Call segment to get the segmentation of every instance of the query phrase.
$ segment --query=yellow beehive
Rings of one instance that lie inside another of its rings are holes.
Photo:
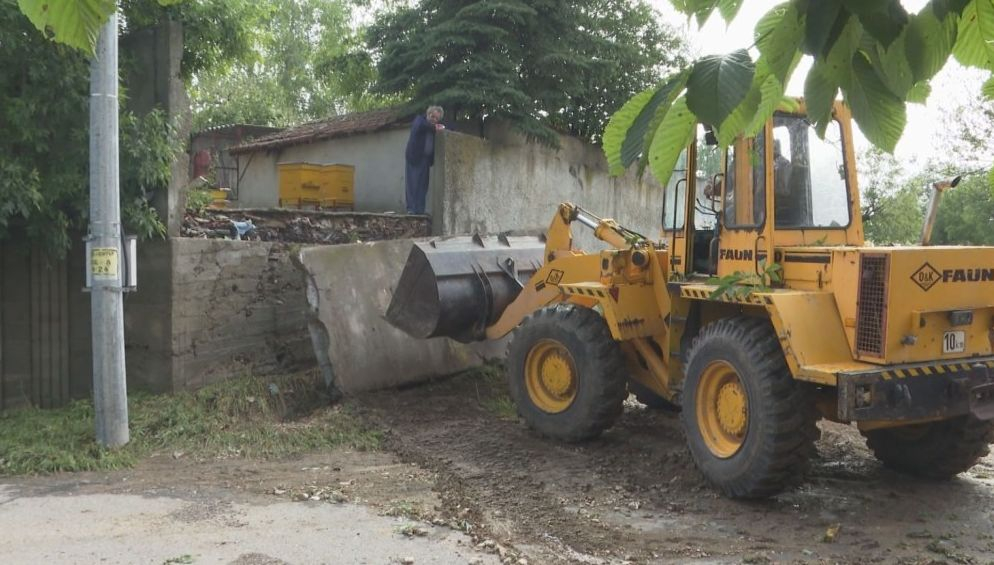
[[[210,191],[212,202],[209,206],[212,208],[225,208],[228,206],[229,202],[230,189],[226,188],[218,188]]]
[[[283,163],[278,165],[279,179],[279,202],[281,207],[347,208],[354,209],[354,166],[339,164],[321,165],[310,163]]]

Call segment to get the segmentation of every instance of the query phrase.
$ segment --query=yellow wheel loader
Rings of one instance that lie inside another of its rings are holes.
[[[775,494],[802,478],[819,434],[817,419],[856,424],[876,457],[891,468],[931,478],[948,478],[968,469],[989,451],[994,417],[994,247],[871,247],[864,244],[849,110],[839,103],[823,140],[805,118],[802,101],[796,113],[777,112],[755,138],[740,139],[723,152],[703,125],[665,184],[661,241],[655,241],[568,203],[560,205],[543,239],[505,236],[442,239],[414,246],[386,316],[394,325],[419,338],[445,336],[465,341],[498,339],[512,332],[506,364],[511,394],[525,423],[546,436],[572,442],[592,438],[613,425],[629,392],[663,407],[679,406],[689,448],[698,467],[716,488],[731,497],[763,497]],[[610,249],[583,253],[575,248],[570,225],[575,222],[590,228]]]

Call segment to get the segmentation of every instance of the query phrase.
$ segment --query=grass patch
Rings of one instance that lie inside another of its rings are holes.
[[[496,363],[487,363],[464,372],[462,377],[472,380],[476,386],[477,403],[485,409],[503,419],[517,419],[516,407],[507,390],[507,382],[503,365]]]
[[[197,458],[246,456],[265,458],[276,458],[326,448],[347,446],[358,449],[375,449],[380,443],[383,434],[366,426],[348,405],[329,406],[320,377],[311,373],[274,378],[248,377],[216,383],[198,391],[156,396],[140,393],[129,396],[131,442],[122,448],[111,450],[100,447],[94,438],[94,412],[91,400],[81,400],[61,409],[50,410],[26,409],[0,414],[0,474],[37,474],[66,471],[107,470],[127,467],[152,454],[166,452]]]

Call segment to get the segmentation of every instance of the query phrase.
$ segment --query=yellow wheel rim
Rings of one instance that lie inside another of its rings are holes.
[[[578,377],[573,357],[564,345],[555,340],[543,339],[536,343],[528,353],[525,364],[525,378],[528,394],[534,405],[546,413],[560,413],[569,408],[576,396]]]
[[[714,361],[705,368],[697,385],[696,398],[696,415],[698,427],[705,443],[711,452],[719,458],[729,458],[739,450],[744,442],[748,428],[748,400],[745,389],[735,369],[726,361]]]

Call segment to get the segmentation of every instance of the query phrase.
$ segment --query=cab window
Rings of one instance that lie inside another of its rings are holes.
[[[685,149],[681,152],[672,174],[665,187],[662,211],[662,222],[664,230],[683,230],[685,220],[687,181],[687,150]]]
[[[773,155],[775,222],[777,228],[828,228],[849,226],[850,220],[850,207],[848,198],[843,148],[840,123],[833,120],[828,126],[824,139],[819,138],[813,126],[802,116],[779,114],[774,116],[773,133]]]
[[[694,227],[698,230],[709,230],[714,228],[717,223],[717,215],[712,204],[712,198],[719,198],[718,193],[720,185],[721,171],[721,159],[722,151],[716,140],[711,143],[707,142],[708,136],[704,126],[699,125],[696,148],[696,197],[694,219]]]
[[[723,209],[725,226],[735,229],[754,228],[762,225],[765,219],[765,132],[761,132],[754,138],[737,140],[727,152]]]

